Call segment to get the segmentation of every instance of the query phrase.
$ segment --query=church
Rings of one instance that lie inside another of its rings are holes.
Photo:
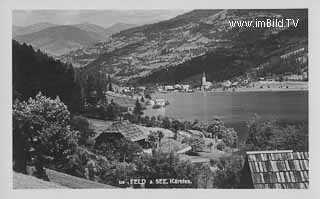
[[[203,91],[208,90],[212,85],[212,83],[207,81],[206,78],[205,72],[203,72],[202,80],[201,89]]]

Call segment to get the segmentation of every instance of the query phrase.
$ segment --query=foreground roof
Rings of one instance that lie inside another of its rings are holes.
[[[273,188],[282,189],[304,189],[308,188],[309,184],[309,157],[308,152],[277,151],[254,151],[252,152],[247,152],[247,159],[248,161],[254,188],[261,189],[269,189]]]

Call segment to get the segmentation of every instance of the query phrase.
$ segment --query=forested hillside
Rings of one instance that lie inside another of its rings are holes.
[[[13,39],[12,44],[12,63],[13,85],[13,99],[17,99],[26,100],[30,97],[34,97],[38,92],[42,92],[46,96],[55,98],[57,95],[71,110],[76,111],[79,109],[80,99],[80,91],[79,87],[74,80],[74,71],[72,65],[64,64],[59,61],[57,61],[40,51],[35,51],[32,47],[25,44],[22,45]]]

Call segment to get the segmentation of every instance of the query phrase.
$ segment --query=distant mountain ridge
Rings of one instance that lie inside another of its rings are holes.
[[[50,27],[57,26],[56,24],[45,22],[41,22],[43,23],[38,23],[27,26],[17,26],[13,25],[12,34],[13,37],[20,36],[18,35],[23,35],[32,33],[37,32]]]
[[[74,26],[64,25],[66,26],[55,26],[44,29],[40,31],[28,34],[15,37],[14,39],[22,43],[30,44],[36,48],[48,53],[52,55],[60,55],[66,53],[70,51],[84,47],[99,41],[101,38],[94,33],[82,30]]]
[[[107,28],[104,28],[98,25],[87,23],[76,24],[70,25],[60,25],[49,23],[38,23],[28,26],[24,27],[18,26],[13,26],[13,38],[20,42],[24,42],[30,44],[39,49],[52,55],[57,56],[67,53],[74,50],[89,46],[97,42],[106,41],[108,37],[115,33],[117,33],[127,28],[133,27],[136,25],[121,23],[117,23]]]

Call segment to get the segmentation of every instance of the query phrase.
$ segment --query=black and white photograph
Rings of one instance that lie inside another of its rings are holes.
[[[312,186],[309,160],[318,154],[309,155],[309,108],[309,47],[310,9],[305,7],[267,8],[216,8],[211,6],[207,8],[182,9],[111,9],[107,6],[96,9],[12,9],[10,43],[11,77],[10,116],[12,121],[10,133],[11,153],[12,190],[59,189],[114,189],[119,190],[164,189],[168,190],[197,189],[299,189],[307,190]]]
[[[286,189],[307,189],[309,184],[308,123],[308,9],[197,9],[187,10],[12,10],[12,51],[13,185],[13,189],[44,188],[141,188]]]

